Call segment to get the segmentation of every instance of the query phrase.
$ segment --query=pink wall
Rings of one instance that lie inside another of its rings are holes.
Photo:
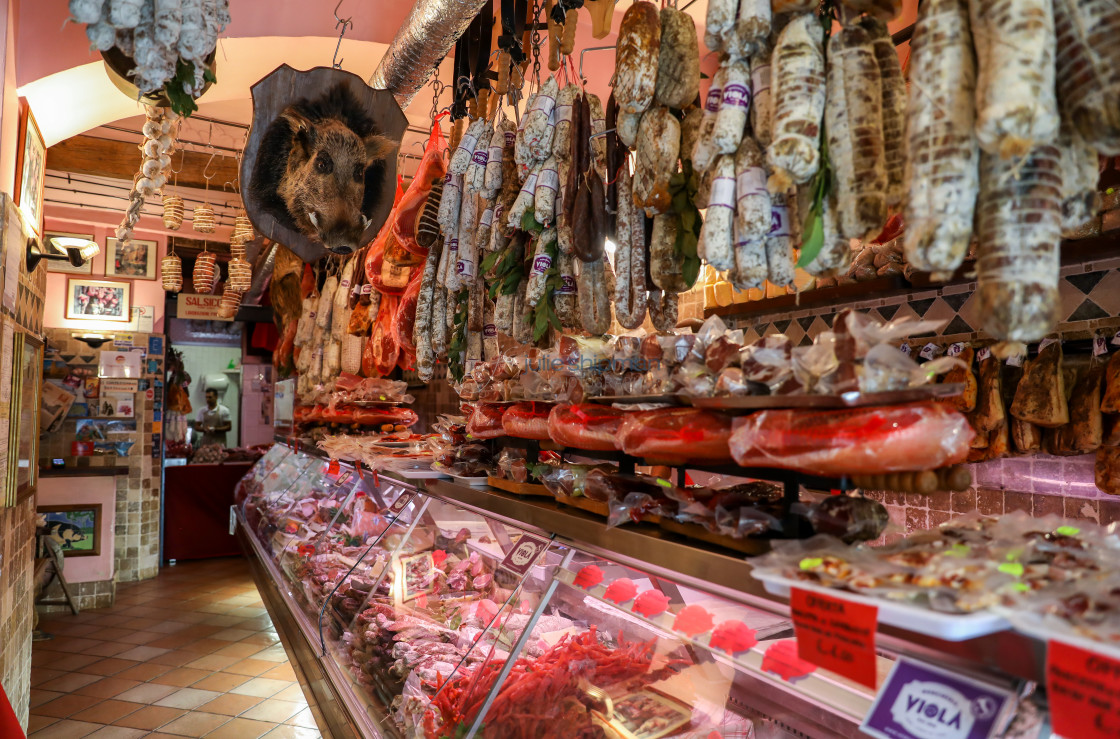
[[[15,167],[18,132],[18,98],[16,90],[16,57],[15,38],[18,15],[17,10],[18,0],[7,0],[0,9],[5,21],[3,34],[0,41],[0,78],[3,82],[3,93],[0,99],[0,189],[10,195],[14,194]]]
[[[76,583],[109,580],[114,577],[114,539],[116,504],[115,478],[111,476],[76,477],[48,477],[39,479],[37,489],[37,506],[80,504],[102,504],[102,517],[100,529],[100,556],[66,557],[64,572],[69,583]]]

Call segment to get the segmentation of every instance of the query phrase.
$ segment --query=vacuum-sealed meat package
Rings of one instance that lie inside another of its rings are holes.
[[[553,404],[549,403],[528,401],[520,402],[508,407],[503,416],[501,422],[505,435],[520,438],[546,441],[550,440],[548,421],[550,412],[553,408]]]
[[[500,437],[505,435],[502,420],[508,406],[502,404],[486,403],[479,403],[475,407],[469,419],[466,430],[469,436],[474,439],[487,439]]]
[[[627,414],[623,411],[607,406],[595,404],[578,404],[576,405],[559,405],[553,408],[548,419],[548,429],[550,438],[557,443],[574,448],[599,451],[612,451],[616,449],[616,440],[619,428]]]
[[[693,408],[665,408],[629,414],[618,430],[618,444],[625,453],[671,464],[698,463],[725,463],[732,460],[728,444],[732,428],[732,419],[722,414]]]

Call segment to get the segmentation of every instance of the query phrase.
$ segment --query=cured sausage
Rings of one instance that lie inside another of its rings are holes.
[[[485,173],[489,159],[490,143],[495,133],[494,128],[490,126],[484,126],[481,130],[470,164],[464,176],[464,182],[468,192],[478,192],[485,189]]]
[[[738,0],[709,0],[707,10],[705,22],[705,44],[709,49],[716,50],[724,48],[724,38],[733,31],[737,15]]]
[[[826,125],[828,152],[832,167],[841,234],[847,238],[871,239],[880,231],[887,217],[885,156],[883,147],[881,93],[879,67],[870,36],[860,25],[842,28],[830,37],[828,51],[829,56]]]
[[[605,111],[601,99],[592,93],[588,92],[582,97],[589,107],[591,139],[590,149],[594,167],[601,178],[606,178],[606,132]]]
[[[653,218],[652,234],[650,238],[649,255],[650,278],[654,286],[666,292],[677,293],[686,291],[689,287],[683,280],[680,260],[676,252],[676,240],[680,225],[680,220],[677,213],[659,214]],[[635,221],[634,229],[640,228],[639,221]]]
[[[766,185],[765,156],[757,142],[751,136],[744,136],[735,157],[735,184],[736,194],[735,229],[738,239],[764,239],[771,230],[772,212],[771,197]]]
[[[751,82],[753,96],[750,114],[751,128],[755,139],[764,148],[770,144],[772,136],[771,58],[773,50],[769,42],[764,42],[750,58]]]
[[[658,71],[658,62],[660,53],[661,27],[657,6],[644,0],[640,0],[631,5],[623,16],[618,35],[614,84],[614,96],[624,113],[642,113],[648,108],[654,98]]]
[[[695,107],[687,112],[680,125],[681,131],[680,156],[682,160],[690,160],[698,138],[704,114],[703,108]]]
[[[459,142],[451,158],[448,168],[449,173],[460,176],[466,173],[471,163],[480,136],[486,125],[484,118],[480,117],[471,122]]]
[[[702,227],[697,249],[699,256],[719,272],[730,270],[735,266],[733,244],[733,230],[736,213],[735,192],[735,157],[724,155],[717,160],[714,170],[715,174],[707,204],[707,214]],[[651,250],[651,265],[657,265],[658,255],[653,250],[658,242],[655,237]],[[671,286],[660,283],[655,273],[653,283],[664,290],[675,291]]]
[[[1025,342],[1038,340],[1054,329],[1061,303],[1058,291],[1061,230],[1061,186],[1060,153],[1055,146],[1037,146],[1023,160],[1003,160],[996,154],[982,153],[980,169],[981,187],[978,205],[978,229],[977,262],[979,313],[984,331],[999,339]]]
[[[657,69],[655,100],[661,105],[671,108],[682,109],[693,101],[699,93],[700,71],[700,58],[695,23],[689,14],[666,6],[660,10],[661,39]],[[768,7],[768,0],[757,0]]]
[[[761,45],[766,43],[771,31],[771,3],[767,0],[739,0],[739,5],[734,30],[739,53],[744,56],[748,56],[755,52]]]
[[[893,20],[902,12],[902,0],[841,0],[842,4],[848,9],[856,13],[868,13],[872,18],[882,22]]]
[[[898,55],[890,33],[883,21],[870,17],[866,17],[860,22],[870,35],[875,56],[878,65],[881,91],[882,133],[887,184],[887,205],[893,207],[899,205],[904,197],[905,187],[906,141],[906,83],[903,77]]]
[[[609,266],[605,256],[597,260],[581,263],[578,278],[578,294],[581,320],[584,330],[593,335],[601,335],[609,331],[611,319],[607,271]]]
[[[851,261],[851,255],[850,240],[840,235],[838,220],[837,207],[834,197],[827,197],[822,206],[823,236],[823,244],[817,257],[806,267],[806,271],[812,275],[822,277],[831,277],[846,272]]]
[[[560,184],[558,165],[555,157],[551,156],[543,164],[538,173],[534,193],[534,214],[537,221],[546,227],[552,225],[556,215],[557,192]]]
[[[1075,235],[1095,217],[1099,209],[1099,199],[1097,184],[1099,180],[1098,157],[1097,152],[1076,132],[1064,127],[1059,143],[1062,189],[1062,235],[1066,237]]]
[[[543,161],[551,154],[555,125],[555,106],[559,88],[555,77],[549,77],[542,85],[540,90],[522,122],[522,127],[519,134],[522,138],[516,143],[518,162],[525,162],[527,166],[531,167],[530,163]]]
[[[657,105],[646,111],[642,118],[637,140],[633,181],[633,199],[635,204],[644,209],[649,217],[665,212],[671,207],[670,178],[676,172],[681,137],[680,126],[676,117],[665,107]]]
[[[643,113],[628,113],[622,110],[618,115],[616,134],[625,146],[631,149],[635,147],[638,135],[640,124],[643,117]]]
[[[1056,66],[1057,93],[1064,119],[1096,150],[1107,155],[1120,155],[1120,43],[1120,6],[1112,0],[1052,0],[1057,41]]]
[[[712,137],[722,99],[722,90],[727,75],[725,66],[721,66],[711,80],[705,100],[704,111],[691,155],[694,168],[698,173],[706,173],[717,154]]]
[[[904,208],[904,248],[907,262],[916,269],[934,272],[942,278],[952,274],[960,265],[968,251],[973,229],[973,217],[979,185],[979,151],[974,129],[975,60],[973,56],[967,0],[927,0],[920,6],[911,45],[910,84],[906,137],[909,156],[908,191]]]
[[[620,325],[629,330],[638,328],[644,321],[646,313],[646,252],[644,218],[641,211],[633,202],[631,195],[632,183],[628,168],[623,166],[619,174],[619,210],[617,223],[615,261],[616,269],[615,302],[615,316]]]
[[[796,17],[784,28],[778,38],[772,58],[773,69],[772,88],[773,109],[772,140],[767,150],[768,160],[772,169],[770,187],[772,191],[788,189],[791,183],[804,184],[818,171],[820,162],[819,151],[820,128],[825,106],[826,95],[823,32],[820,22],[812,13]]]
[[[718,154],[735,154],[742,138],[748,116],[751,101],[750,72],[749,63],[741,58],[726,63],[726,73],[722,88],[722,97],[712,133],[712,145]]]
[[[549,271],[552,266],[552,258],[550,252],[556,241],[556,228],[546,228],[536,239],[526,293],[526,301],[529,306],[536,306],[539,301],[545,297],[545,285]]]
[[[648,308],[651,321],[655,329],[662,332],[670,331],[676,328],[678,317],[678,294],[674,292],[666,292],[655,290],[649,292],[648,303]]]
[[[574,83],[570,83],[560,90],[557,100],[556,113],[556,127],[553,140],[553,154],[558,161],[569,160],[572,146],[572,133],[575,108],[574,104],[579,93],[579,88]]]
[[[495,308],[494,302],[489,299],[488,295],[484,295],[484,325],[482,334],[483,336],[483,359],[486,361],[491,361],[500,357],[500,350],[494,316]]]
[[[460,215],[458,248],[456,253],[457,259],[453,275],[449,274],[447,280],[449,289],[456,289],[473,284],[477,272],[478,256],[476,241],[478,235],[476,231],[478,214],[478,197],[473,194],[466,194],[464,198]]]
[[[560,252],[557,261],[561,284],[554,294],[554,309],[563,327],[569,329],[576,329],[580,327],[580,320],[577,281],[575,271],[575,260],[573,255]]]
[[[771,225],[766,240],[766,249],[768,272],[768,279],[774,286],[783,287],[793,284],[795,273],[795,264],[793,250],[793,221],[788,203],[791,198],[789,194],[782,192],[771,194]]]
[[[457,229],[462,195],[463,179],[462,175],[458,175],[448,172],[445,179],[438,217],[438,222],[446,235],[454,233]]]
[[[1059,118],[1055,87],[1055,31],[1051,0],[969,0],[973,37],[978,65],[976,108],[977,137],[983,150],[1007,158],[1025,156],[1035,145],[1055,143],[1059,131]]]
[[[516,130],[512,122],[507,119],[497,124],[490,142],[486,166],[484,174],[484,186],[492,198],[500,191],[503,185],[503,156],[507,146],[511,145],[516,136]]]
[[[439,289],[436,283],[436,272],[439,261],[439,250],[434,248],[429,251],[421,278],[420,291],[416,306],[416,313],[413,325],[413,342],[416,348],[416,365],[419,378],[426,383],[434,376],[436,357],[432,327],[432,317],[435,306],[435,294]]]

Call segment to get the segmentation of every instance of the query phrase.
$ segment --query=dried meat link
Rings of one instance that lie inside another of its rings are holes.
[[[887,183],[887,205],[893,208],[902,202],[905,192],[906,140],[906,83],[903,77],[898,55],[890,33],[883,21],[866,16],[861,23],[871,36],[881,81],[882,127]]]
[[[469,287],[468,303],[467,326],[467,331],[481,333],[484,329],[484,317],[486,290],[485,283],[481,280],[477,280]]]
[[[686,291],[689,286],[685,284],[682,274],[682,266],[675,246],[680,224],[679,216],[673,212],[658,215],[653,218],[653,226],[649,249],[649,266],[650,278],[655,286],[663,291],[676,293]],[[634,229],[641,228],[644,235],[644,227],[635,220]]]
[[[527,142],[526,128],[529,121],[529,112],[535,108],[538,93],[533,92],[526,101],[525,113],[520,120],[515,137],[514,152],[514,160],[517,166],[518,182],[526,176],[533,163],[530,148]]]
[[[620,168],[617,186],[620,206],[617,216],[615,238],[615,264],[619,267],[616,271],[616,284],[614,296],[615,317],[631,313],[631,292],[630,287],[631,273],[632,225],[634,217],[634,210],[632,190],[632,181],[628,166],[624,165]]]
[[[555,157],[550,157],[544,163],[538,173],[534,193],[534,201],[533,205],[536,220],[543,225],[548,226],[552,225],[556,214],[556,199],[560,181]]]
[[[707,171],[717,155],[712,138],[718,114],[722,100],[722,89],[727,77],[726,66],[721,66],[712,78],[704,103],[704,113],[691,155],[694,168],[698,172],[703,173]]]
[[[832,35],[829,42],[828,86],[826,112],[826,129],[838,207],[840,231],[847,238],[870,239],[880,232],[887,216],[885,155],[883,151],[881,93],[879,68],[870,35],[859,25],[843,28]]]
[[[617,133],[619,138],[625,146],[632,149],[636,146],[640,123],[643,117],[642,113],[634,113],[620,112],[618,116]]]
[[[910,80],[906,137],[909,154],[904,243],[906,261],[916,269],[949,276],[959,267],[967,253],[973,231],[973,215],[979,187],[979,151],[974,131],[974,102],[976,75],[967,0],[926,0],[920,8],[911,43]]]
[[[715,166],[715,174],[707,206],[707,213],[702,227],[697,249],[700,256],[717,271],[725,271],[734,268],[733,227],[736,213],[735,194],[735,158],[725,155],[720,157]],[[664,290],[670,290],[666,286],[658,284],[655,278],[654,283]]]
[[[433,248],[429,251],[421,279],[421,286],[416,308],[416,314],[413,326],[413,339],[417,354],[417,369],[422,378],[426,375],[425,381],[430,380],[434,373],[435,361],[435,352],[432,333],[432,314],[435,304],[435,294],[439,288],[436,282],[436,274],[440,259],[440,249]]]
[[[826,99],[825,72],[822,26],[813,14],[796,16],[780,33],[772,58],[772,103],[773,107],[772,138],[766,154],[772,170],[770,191],[787,190],[790,184],[803,184],[815,175],[820,165],[819,148],[820,130]]]
[[[552,266],[552,258],[549,252],[556,242],[556,228],[547,228],[537,237],[533,255],[526,293],[526,300],[529,306],[535,306],[545,295],[545,286],[549,271]]]
[[[693,19],[686,13],[666,6],[660,10],[660,19],[662,38],[659,52],[655,99],[660,104],[671,108],[682,109],[693,102],[699,92],[700,72],[700,58],[697,33]]]
[[[605,135],[606,127],[604,107],[601,100],[598,96],[588,92],[584,96],[588,103],[590,110],[590,118],[592,139],[590,143],[591,147],[591,153],[594,167],[602,179],[606,179],[606,146],[607,140]]]
[[[485,189],[485,172],[489,159],[490,143],[494,135],[494,127],[484,126],[481,130],[469,167],[464,176],[464,181],[469,192],[477,192]]]
[[[482,334],[483,338],[483,359],[486,361],[491,361],[499,357],[500,353],[497,328],[495,322],[495,305],[488,296],[484,298],[484,326]]]
[[[489,251],[499,251],[504,248],[511,238],[503,233],[502,225],[504,225],[503,217],[504,213],[501,204],[494,206],[491,229],[491,237],[488,246]]]
[[[549,77],[543,84],[532,109],[527,112],[524,124],[524,142],[529,151],[529,158],[534,161],[543,161],[551,154],[555,123],[555,108],[556,98],[559,92],[558,83],[554,77]]]
[[[752,55],[750,59],[752,94],[752,104],[750,113],[751,127],[754,137],[762,147],[766,147],[770,144],[772,136],[772,124],[771,63],[772,47],[767,43]]]
[[[462,195],[463,179],[462,175],[454,175],[449,172],[445,177],[443,192],[440,202],[440,208],[438,216],[438,222],[445,234],[457,228]]]
[[[495,325],[497,330],[507,335],[512,335],[513,329],[513,322],[516,294],[500,294],[497,298],[495,306]]]
[[[650,2],[640,0],[631,5],[622,18],[617,41],[614,95],[624,113],[643,113],[651,103],[655,94],[658,61],[660,52],[661,29],[657,6]]]
[[[503,186],[503,154],[507,146],[511,145],[516,135],[513,123],[508,120],[503,120],[497,125],[493,136],[491,137],[484,176],[484,185],[487,190],[501,190]]]
[[[1096,150],[1090,145],[1075,130],[1063,128],[1059,144],[1061,159],[1062,197],[1062,232],[1064,237],[1074,236],[1092,220],[1099,210],[1100,205],[1097,184],[1099,179],[1098,158]]]
[[[902,0],[842,0],[842,4],[853,12],[871,14],[868,16],[883,22],[892,20],[900,14],[902,9]]]
[[[835,200],[830,197],[825,200],[822,209],[823,233],[823,243],[817,257],[805,268],[809,274],[820,277],[829,277],[838,275],[846,271],[851,261],[850,240],[842,236],[839,231],[837,208]]]
[[[448,273],[454,270],[454,266],[457,262],[457,233],[454,231],[449,231],[445,233],[440,254],[440,260],[437,270],[437,283],[442,286],[446,286]]]
[[[976,123],[977,137],[983,150],[1007,158],[1024,156],[1034,145],[1055,143],[1060,123],[1055,88],[1055,65],[1054,52],[1056,41],[1051,0],[969,0],[972,29],[978,67],[976,104],[977,118]]]
[[[695,107],[688,111],[681,123],[681,132],[680,155],[682,160],[690,159],[694,150],[700,131],[704,114],[703,108]]]
[[[597,260],[580,264],[577,286],[580,313],[583,329],[593,335],[603,335],[609,330],[611,320],[609,294],[605,269],[605,256]]]
[[[733,30],[737,15],[738,0],[709,0],[705,22],[706,44],[710,50],[722,48],[722,38]]]
[[[655,329],[662,332],[673,330],[677,326],[678,316],[678,294],[671,292],[651,291],[649,295],[649,314]]]
[[[631,216],[630,285],[631,296],[629,301],[630,309],[627,314],[619,317],[619,322],[627,329],[636,329],[644,322],[647,306],[649,247],[646,240],[645,219],[641,210],[634,206],[631,198],[629,202],[633,209]]]
[[[1120,156],[1120,49],[1114,41],[1120,37],[1120,6],[1112,0],[1054,0],[1053,7],[1057,45],[1056,75],[1057,93],[1064,119],[1095,149],[1105,155]]]
[[[735,156],[736,202],[735,226],[738,239],[764,239],[771,229],[772,212],[771,197],[766,185],[765,157],[757,142],[751,136],[745,135]]]
[[[558,258],[558,270],[560,274],[561,284],[554,294],[554,308],[562,326],[569,329],[576,329],[580,327],[580,317],[578,301],[578,290],[575,269],[575,260],[572,254],[566,254],[561,252]]]
[[[768,270],[768,281],[779,287],[784,287],[793,283],[795,275],[791,216],[787,201],[789,196],[785,193],[776,193],[771,196],[771,226],[766,242],[766,250]]]
[[[477,237],[475,241],[477,249],[485,248],[489,251],[491,244],[491,238],[494,213],[494,207],[490,202],[483,199],[480,204],[484,209],[478,220],[478,230]]]
[[[978,203],[977,290],[984,331],[1000,340],[1025,342],[1039,340],[1054,329],[1060,304],[1058,289],[1061,206],[1061,187],[1060,154],[1055,146],[1038,146],[1022,161],[1004,160],[997,155],[981,154],[981,189]]]
[[[506,217],[507,224],[513,229],[517,229],[521,227],[522,218],[528,209],[533,205],[536,185],[541,164],[538,164],[536,169],[531,172],[523,184]]]
[[[513,337],[519,344],[532,344],[533,325],[532,320],[532,309],[526,301],[527,281],[523,280],[519,286],[514,305],[514,316]]]
[[[558,161],[570,160],[571,148],[572,125],[575,111],[574,104],[580,88],[574,83],[570,83],[560,90],[557,100],[556,111],[556,126],[553,141],[553,154]]]
[[[667,107],[653,106],[643,115],[639,131],[635,153],[635,169],[633,177],[633,199],[650,217],[667,211],[671,207],[670,179],[676,171],[680,144],[680,124]]]
[[[472,160],[479,137],[486,124],[484,118],[478,118],[471,122],[453,154],[447,171],[455,175],[461,175],[465,174]]]
[[[748,117],[751,99],[751,83],[749,65],[746,60],[737,59],[726,63],[726,75],[722,90],[722,97],[712,134],[713,147],[718,154],[734,154],[741,141]]]
[[[457,257],[454,274],[448,276],[448,289],[456,289],[473,284],[477,269],[477,251],[475,241],[477,237],[476,228],[478,215],[477,211],[478,199],[476,195],[465,195],[461,211]]]
[[[755,48],[764,43],[770,34],[771,26],[771,5],[770,0],[739,0],[739,4],[735,27],[735,34],[742,48]]]
[[[768,270],[765,237],[743,237],[736,231],[734,249],[734,266],[729,272],[730,281],[738,289],[743,290],[753,288],[761,288],[766,279]]]

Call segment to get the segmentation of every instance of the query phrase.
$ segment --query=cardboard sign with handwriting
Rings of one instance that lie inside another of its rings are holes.
[[[854,603],[825,594],[792,588],[790,597],[791,613],[798,645],[798,654],[800,658],[874,689],[876,685],[875,635],[877,626],[877,607]]]
[[[1047,683],[1053,733],[1066,739],[1114,739],[1120,735],[1120,660],[1059,641],[1051,640],[1048,647]]]

